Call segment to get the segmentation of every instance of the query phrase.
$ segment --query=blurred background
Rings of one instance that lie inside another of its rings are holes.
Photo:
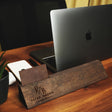
[[[9,0],[1,0],[0,3],[0,51],[3,50],[7,50],[11,49],[25,46],[40,43],[45,42],[52,41],[52,36],[50,20],[50,10],[54,9],[67,8],[71,8],[89,6],[101,5],[108,4],[112,4],[112,0]]]

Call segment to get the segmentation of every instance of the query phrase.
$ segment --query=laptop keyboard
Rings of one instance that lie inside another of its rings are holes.
[[[30,52],[30,56],[31,56],[35,59],[42,64],[46,64],[47,65],[47,69],[48,68],[53,72],[57,72],[56,68],[55,57],[54,52],[54,48],[53,47],[49,47],[47,48],[46,48],[35,51]]]
[[[55,68],[56,68],[55,56],[53,56],[55,55],[51,56],[41,59],[43,60],[47,63],[49,63],[51,65]]]

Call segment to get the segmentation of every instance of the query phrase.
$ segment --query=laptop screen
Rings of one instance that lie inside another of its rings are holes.
[[[52,10],[50,14],[51,18],[52,31],[53,37],[54,47],[56,62],[57,71],[59,71],[70,67],[75,66],[94,60],[98,59],[101,60],[108,58],[112,56],[112,5],[105,5],[101,6],[84,7],[78,8],[64,9],[56,10]]]

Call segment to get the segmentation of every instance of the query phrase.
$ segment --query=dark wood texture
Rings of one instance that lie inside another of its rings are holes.
[[[33,82],[24,86],[20,86],[22,92],[28,109],[29,109],[43,103],[69,93],[74,91],[83,87],[85,87],[100,80],[107,78],[107,75],[100,61],[96,60],[79,66],[64,70],[65,71],[58,72],[52,75],[52,77],[45,79],[45,80]],[[41,66],[40,67],[41,69]],[[40,74],[41,76],[41,73]],[[27,76],[26,77],[27,79]]]
[[[102,62],[103,65],[108,75],[108,78],[105,79],[91,85],[85,88],[82,88],[74,92],[72,92],[63,96],[50,101],[43,104],[39,105],[36,107],[29,110],[27,110],[23,104],[21,102],[19,97],[19,93],[17,83],[16,83],[9,87],[8,98],[6,102],[4,104],[0,105],[0,112],[112,112],[112,58],[110,58],[103,61]],[[45,47],[52,46],[52,42],[48,42],[50,43],[45,43],[34,45],[16,49],[11,50],[7,51],[4,58],[7,58],[9,62],[11,62],[23,59],[29,60],[27,59],[32,58],[29,56],[29,52],[33,50],[37,50]]]
[[[40,81],[44,79],[48,78],[48,74],[47,69],[45,64],[40,65],[42,66],[37,66],[29,69],[23,70],[19,72],[20,74],[22,87],[23,86],[33,82]]]

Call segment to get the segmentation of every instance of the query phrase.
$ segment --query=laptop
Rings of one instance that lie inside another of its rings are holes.
[[[51,63],[44,61],[47,59],[54,58],[56,64],[55,64],[54,68],[56,67],[55,71],[59,71],[75,66],[97,59],[102,60],[112,57],[112,5],[104,5],[100,6],[82,7],[78,8],[62,9],[53,10],[50,12],[51,22],[52,32],[53,38],[54,48],[50,48],[42,49],[42,51],[34,51],[29,54],[34,57],[36,59],[38,59],[47,64],[53,67]],[[51,54],[48,52],[51,52],[48,50],[52,50]],[[47,55],[47,58],[43,57],[43,56]],[[49,55],[49,53],[50,54],[50,58]]]

